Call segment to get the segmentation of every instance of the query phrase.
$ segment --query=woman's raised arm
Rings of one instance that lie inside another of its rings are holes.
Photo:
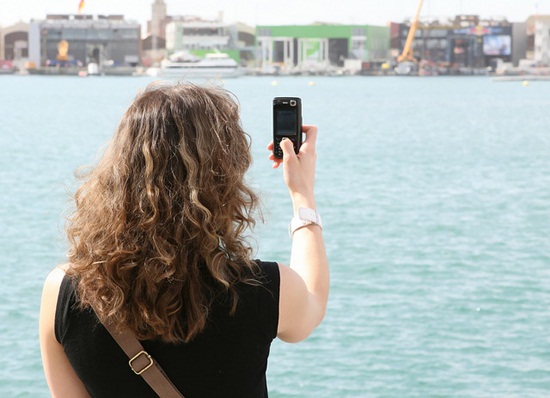
[[[323,320],[326,310],[329,288],[329,273],[328,262],[322,234],[322,229],[316,208],[314,190],[317,128],[313,126],[304,126],[303,131],[307,136],[297,155],[294,153],[292,143],[288,140],[282,140],[281,145],[284,154],[282,160],[270,156],[276,169],[282,162],[284,178],[294,207],[294,218],[307,213],[318,221],[304,226],[298,223],[299,228],[292,233],[292,245],[290,267],[280,265],[281,284],[280,291],[280,311],[278,331],[278,338],[288,342],[297,342],[306,338]],[[268,149],[273,150],[273,144],[269,144]]]

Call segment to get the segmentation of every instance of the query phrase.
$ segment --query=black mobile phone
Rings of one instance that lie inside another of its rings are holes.
[[[273,141],[274,145],[273,152],[275,158],[283,159],[283,153],[280,144],[283,138],[289,138],[293,143],[295,153],[298,153],[302,142],[302,108],[301,99],[297,97],[275,97],[273,101]]]

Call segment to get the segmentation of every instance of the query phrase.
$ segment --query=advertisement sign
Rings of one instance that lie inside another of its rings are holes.
[[[505,35],[487,35],[483,37],[483,51],[485,55],[494,56],[509,56],[511,53],[511,36]]]

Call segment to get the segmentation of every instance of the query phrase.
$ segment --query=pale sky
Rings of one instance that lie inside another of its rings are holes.
[[[364,0],[195,0],[166,0],[168,15],[196,15],[206,19],[216,19],[219,11],[223,11],[224,21],[228,23],[239,21],[252,25],[274,25],[309,24],[317,21],[333,23],[385,25],[389,21],[400,22],[413,16],[417,8],[418,0],[386,0],[380,1]],[[550,14],[550,0],[424,0],[424,5],[421,13],[422,17],[444,17],[459,14],[474,14],[483,17],[505,17],[512,22],[522,22],[529,16],[537,13],[541,15]],[[28,22],[32,19],[43,19],[46,14],[68,14],[77,12],[79,0],[0,0],[0,26],[7,26],[20,21]],[[152,0],[85,0],[84,14],[123,14],[126,18],[135,20],[143,24],[150,18]]]

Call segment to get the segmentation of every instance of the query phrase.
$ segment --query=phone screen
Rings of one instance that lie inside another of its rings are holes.
[[[297,116],[296,110],[278,109],[276,111],[276,134],[285,136],[292,135],[296,135],[296,125],[297,119],[296,114]]]

